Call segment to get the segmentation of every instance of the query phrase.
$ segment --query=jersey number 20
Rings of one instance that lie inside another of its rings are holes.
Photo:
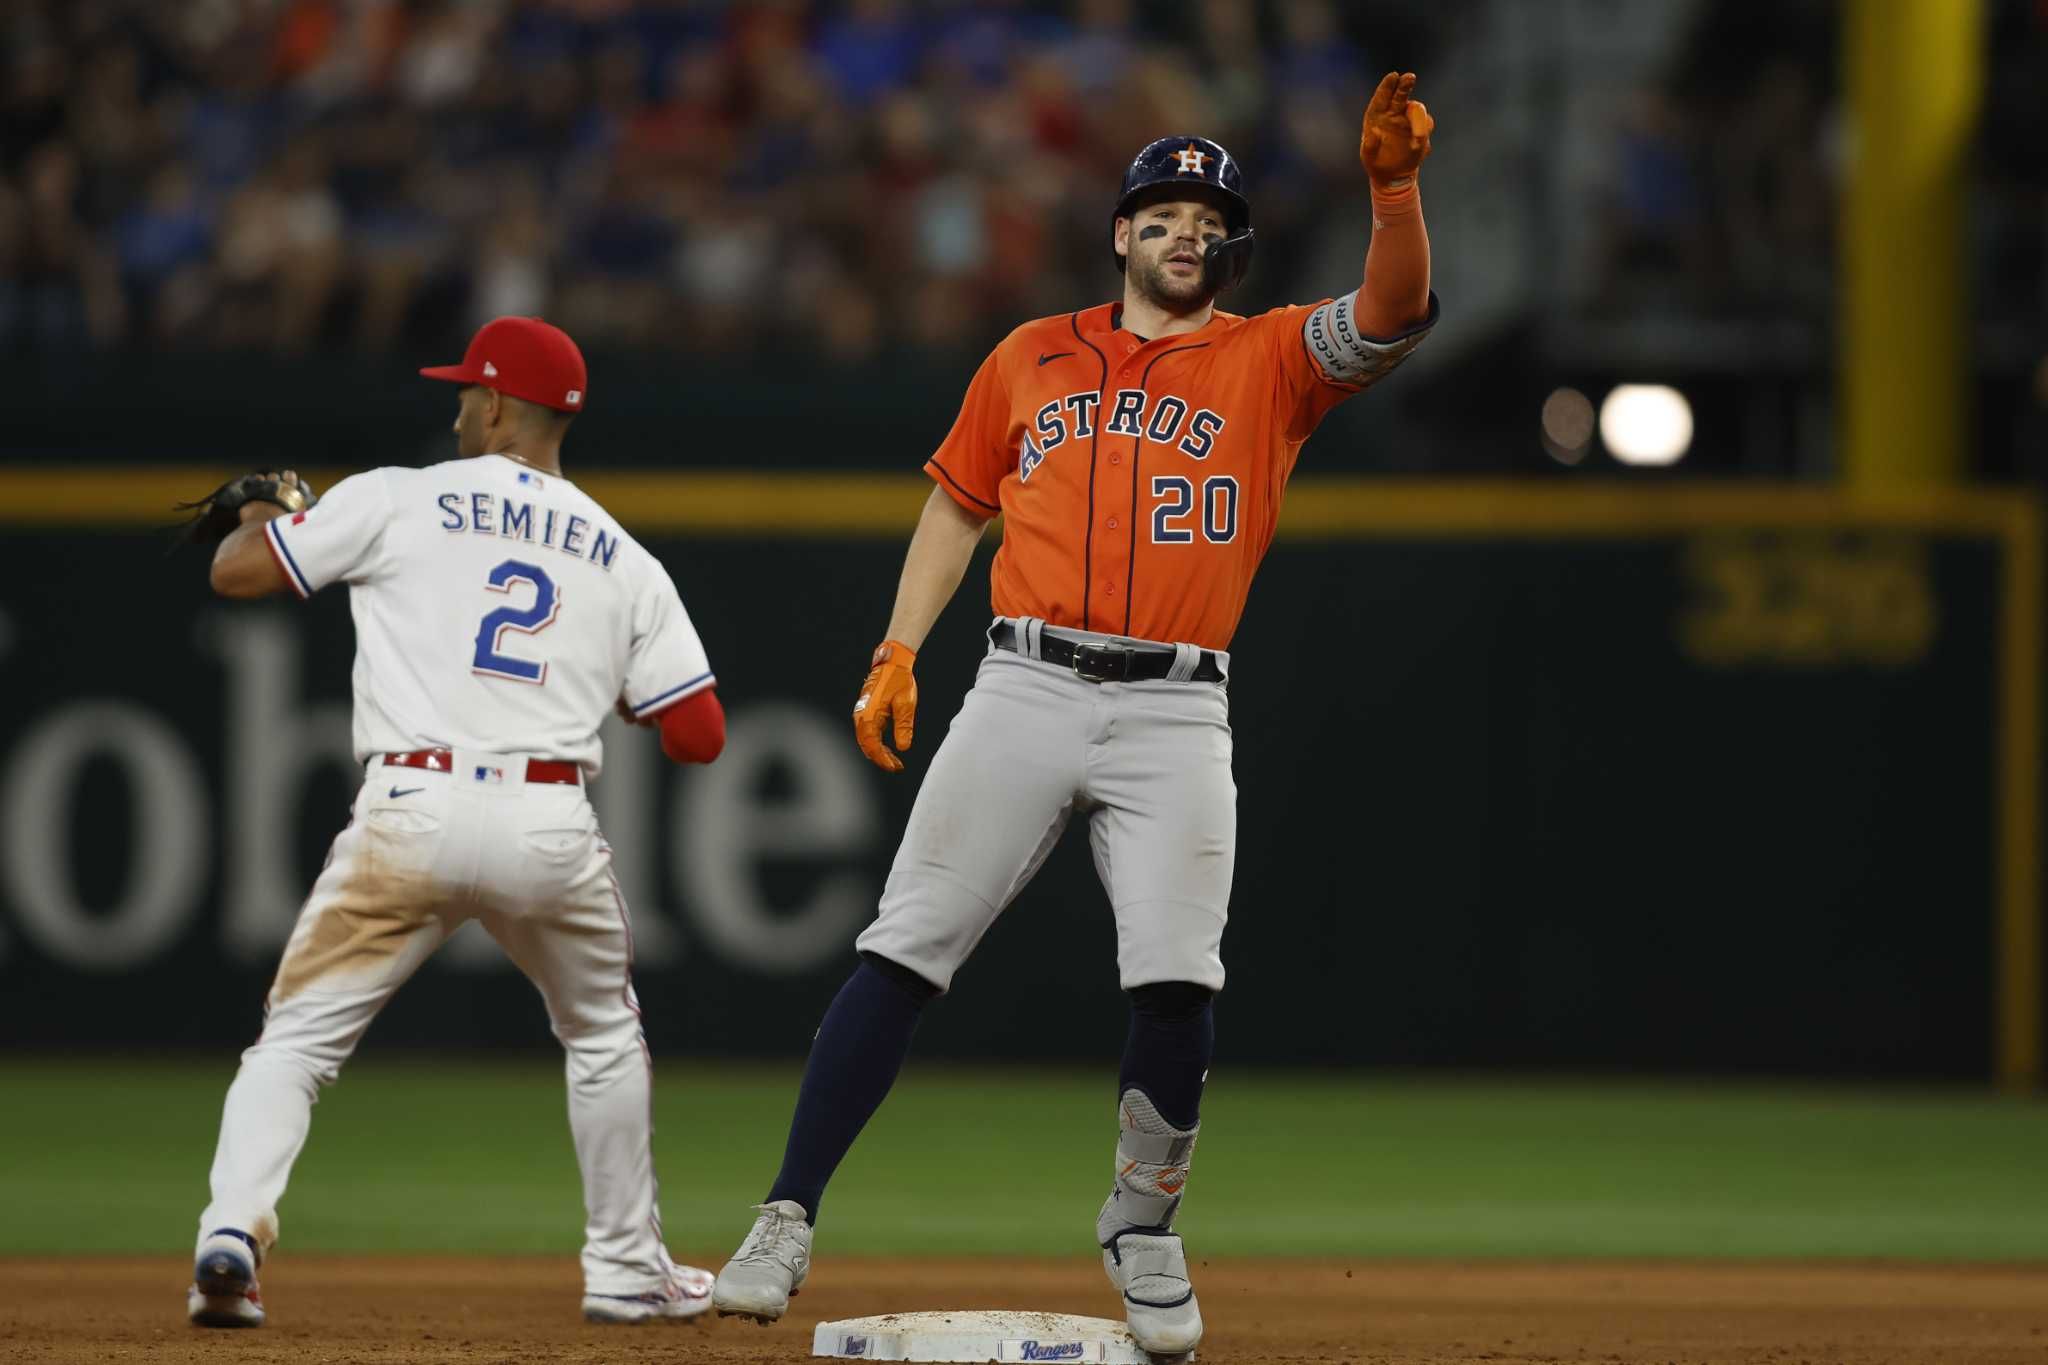
[[[1152,495],[1160,500],[1153,510],[1152,539],[1155,544],[1189,544],[1195,540],[1195,530],[1184,523],[1190,513],[1197,511],[1194,485],[1187,477],[1162,475],[1152,478]],[[1203,538],[1214,544],[1227,544],[1235,539],[1238,523],[1239,485],[1235,478],[1225,475],[1208,477],[1202,484],[1198,521]]]
[[[512,583],[527,582],[535,588],[532,606],[523,609],[508,605],[485,614],[476,633],[473,672],[539,685],[546,682],[547,664],[499,653],[499,646],[506,630],[535,634],[553,624],[560,609],[560,593],[548,574],[540,566],[510,558],[494,567],[487,577],[487,591],[510,593]]]

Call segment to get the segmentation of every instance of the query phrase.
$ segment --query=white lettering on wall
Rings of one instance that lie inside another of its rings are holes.
[[[216,652],[224,665],[223,718],[225,753],[222,943],[229,952],[247,963],[272,961],[288,937],[309,888],[297,859],[297,813],[308,775],[321,763],[343,766],[357,785],[362,773],[353,760],[349,710],[347,703],[306,703],[302,697],[299,654],[302,630],[279,612],[245,610],[212,611],[201,624],[198,638]]]
[[[150,674],[137,678],[138,699],[88,698],[30,717],[0,767],[0,913],[17,937],[0,937],[0,958],[28,944],[76,970],[135,970],[174,945],[208,909],[210,870],[220,865],[218,942],[227,955],[252,967],[270,966],[289,935],[310,885],[298,818],[310,778],[330,763],[356,781],[347,701],[307,701],[302,660],[304,622],[272,609],[221,608],[202,616],[196,640],[221,662],[219,778],[209,778],[188,739],[167,717],[177,695],[206,687],[204,675]],[[730,715],[727,750],[713,766],[671,768],[650,730],[605,722],[606,768],[591,790],[633,924],[637,964],[656,969],[682,961],[695,934],[721,958],[774,975],[800,975],[844,952],[874,907],[879,885],[862,869],[882,832],[870,774],[840,722],[805,705],[783,702],[739,708]],[[88,909],[80,897],[73,857],[76,783],[88,760],[109,757],[128,784],[134,811],[128,847],[93,848],[126,878],[114,905]],[[502,952],[482,934],[466,930],[436,954],[446,970],[512,970]],[[769,888],[774,873],[791,864],[817,872],[800,904],[778,903]],[[761,790],[772,768],[788,779],[773,795]],[[668,820],[659,815],[664,794],[672,798]]]
[[[848,950],[856,929],[874,912],[878,888],[866,874],[847,868],[821,874],[806,903],[785,909],[772,906],[760,875],[765,859],[851,862],[865,854],[879,832],[865,766],[841,721],[830,723],[806,706],[763,703],[732,717],[725,751],[713,765],[679,774],[681,790],[673,811],[671,846],[680,852],[685,899],[695,923],[722,956],[769,975],[799,975]],[[765,796],[759,791],[770,769],[779,764],[789,777],[787,796]]]
[[[109,700],[78,703],[38,720],[7,763],[0,807],[0,875],[24,935],[51,957],[81,971],[116,972],[139,965],[171,944],[197,911],[203,890],[212,835],[205,783],[193,759],[167,724],[136,705]],[[88,911],[79,897],[69,861],[75,788],[87,759],[105,754],[118,765],[131,791],[132,845],[123,849],[106,848],[102,855],[129,869],[119,897],[106,911]]]

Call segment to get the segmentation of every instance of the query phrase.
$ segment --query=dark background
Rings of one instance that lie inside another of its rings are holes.
[[[1998,553],[1980,540],[1926,538],[1937,623],[1923,655],[1902,664],[1702,664],[1682,644],[1683,623],[1702,603],[1685,567],[1694,536],[1642,536],[1596,543],[1485,539],[1282,543],[1267,563],[1233,656],[1240,841],[1220,1030],[1222,1055],[1237,1062],[1656,1069],[1831,1075],[1979,1076],[1990,1067],[1992,659]],[[6,571],[110,601],[148,599],[117,631],[55,593],[18,602],[1,671],[11,703],[0,725],[0,789],[68,811],[70,875],[89,916],[146,878],[125,771],[102,755],[71,779],[22,793],[25,733],[78,706],[119,698],[164,721],[202,773],[219,846],[236,774],[224,746],[226,708],[251,706],[195,623],[222,620],[282,627],[302,681],[256,710],[345,701],[351,638],[343,595],[252,608],[208,603],[195,563],[164,561],[160,536],[16,533],[5,542]],[[737,737],[763,708],[792,707],[814,723],[872,818],[854,847],[743,859],[769,917],[802,907],[833,876],[877,891],[922,770],[980,656],[979,579],[922,652],[923,722],[907,776],[887,778],[841,742],[847,687],[867,649],[876,592],[900,555],[892,542],[657,541],[712,648]],[[653,739],[616,732],[599,799],[630,803],[650,821],[637,848],[601,805],[624,866],[649,857],[654,880],[627,885],[638,915],[664,919],[677,956],[639,965],[651,1041],[681,1055],[794,1053],[851,961],[849,926],[805,941],[802,961],[767,967],[723,949],[686,874],[693,847],[674,828],[680,779],[656,759],[629,770],[618,751]],[[148,958],[111,974],[53,959],[1,894],[0,1037],[34,1045],[235,1046],[255,1029],[276,946],[237,955],[218,924],[217,848],[183,927]],[[1075,832],[963,971],[921,1044],[925,1056],[1094,1057],[1121,1025],[1110,919],[1079,831]],[[529,987],[510,971],[435,963],[433,987],[402,992],[376,1030],[383,1040],[486,1046],[543,1044],[546,1026]],[[349,768],[319,767],[289,791],[293,886],[308,884],[353,792]],[[820,790],[816,774],[766,761],[748,783],[765,811]]]
[[[19,0],[0,16],[0,840],[55,810],[76,940],[58,952],[23,890],[44,852],[10,845],[0,865],[0,1048],[228,1048],[248,1040],[291,911],[343,816],[352,778],[330,753],[352,645],[344,599],[230,608],[130,514],[102,515],[143,465],[190,470],[195,486],[251,466],[345,469],[447,458],[453,392],[417,379],[493,315],[542,314],[570,329],[591,358],[590,405],[570,437],[571,471],[910,474],[938,442],[986,348],[1024,319],[1106,301],[1120,286],[1104,252],[1115,185],[1132,151],[1164,131],[1214,135],[1245,163],[1261,244],[1236,312],[1325,296],[1356,284],[1370,214],[1354,151],[1360,108],[1381,71],[1413,68],[1440,127],[1421,185],[1444,321],[1408,365],[1324,423],[1299,468],[1497,500],[1497,529],[1280,537],[1233,646],[1241,840],[1219,1048],[1227,1059],[1304,1063],[1982,1078],[1992,1070],[1996,799],[2006,542],[1937,514],[1957,488],[2031,497],[2048,449],[2048,14],[2042,0],[1984,0],[1976,108],[1959,158],[1961,335],[1924,362],[1965,382],[1957,469],[1878,493],[1929,514],[1882,531],[1859,511],[1842,437],[1843,213],[1863,111],[1844,88],[1844,3],[1629,0],[253,0]],[[912,774],[892,783],[857,759],[844,718],[900,565],[901,538],[820,539],[757,524],[646,537],[672,568],[716,661],[736,748],[709,773],[672,774],[636,733],[596,791],[639,917],[649,1031],[667,1051],[797,1055],[844,967],[927,758],[970,678],[987,596],[979,567],[923,655],[924,720]],[[1122,1029],[1107,912],[1076,834],[963,973],[920,1054],[1099,1058]],[[375,1026],[394,1045],[545,1047],[540,1006],[490,955],[449,954]],[[1601,399],[1619,382],[1666,383],[1690,401],[1695,436],[1675,469],[1625,466],[1603,441],[1546,442],[1538,413],[1560,388]],[[185,795],[145,809],[106,754],[39,788],[23,757],[69,715],[118,747],[138,724],[192,766]],[[1731,655],[1688,643],[1721,561],[1770,584]],[[1841,492],[1816,524],[1682,515],[1703,486],[1773,499]],[[1567,533],[1499,488],[1645,499]],[[128,961],[103,916],[156,887],[169,928]],[[1901,571],[1927,626],[1858,636]],[[80,475],[57,526],[12,513],[37,479]],[[203,847],[195,878],[136,852],[153,828]],[[282,737],[225,718],[264,667],[262,703]],[[251,774],[289,769],[275,832]],[[236,892],[223,868],[264,868],[263,896]]]

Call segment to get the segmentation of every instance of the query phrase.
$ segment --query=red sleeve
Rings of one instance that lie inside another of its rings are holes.
[[[1008,389],[1000,374],[1000,347],[986,358],[967,389],[958,417],[947,437],[925,466],[926,472],[966,509],[985,520],[1000,512],[1000,485],[1012,466],[1011,416]]]
[[[695,693],[660,712],[658,717],[663,751],[675,763],[709,763],[717,757],[724,747],[726,733],[724,712],[713,688]]]

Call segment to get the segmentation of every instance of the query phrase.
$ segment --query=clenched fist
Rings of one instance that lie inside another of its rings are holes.
[[[890,772],[902,771],[904,764],[884,743],[884,723],[893,722],[893,741],[898,753],[911,749],[918,696],[913,671],[916,655],[909,647],[892,640],[878,646],[853,714],[857,740],[863,753],[875,764]]]
[[[1430,152],[1434,121],[1423,103],[1410,96],[1416,80],[1414,72],[1385,74],[1372,96],[1364,116],[1359,149],[1360,163],[1375,186],[1384,189],[1404,189]]]

